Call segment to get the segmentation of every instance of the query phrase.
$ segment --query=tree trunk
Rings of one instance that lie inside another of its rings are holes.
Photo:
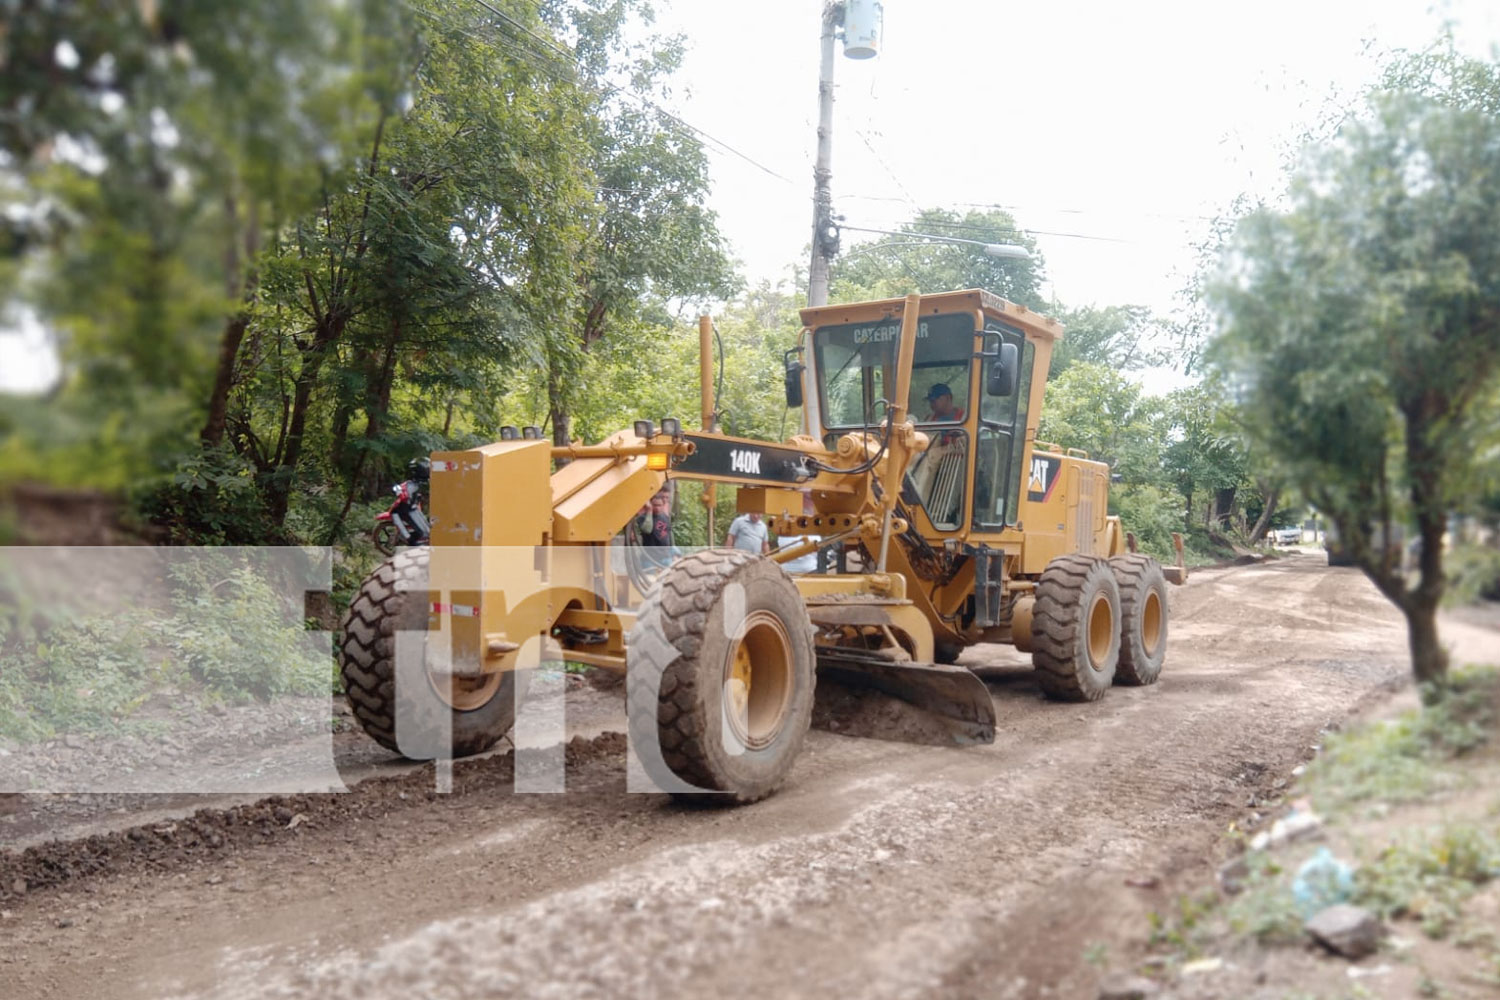
[[[1249,543],[1253,545],[1259,542],[1267,532],[1270,522],[1276,511],[1279,498],[1279,488],[1267,488],[1262,485],[1261,490],[1265,501],[1263,510],[1249,536]]]
[[[549,417],[552,425],[554,446],[564,447],[571,443],[571,417],[568,412],[562,389],[562,376],[554,370],[549,373],[548,388]]]
[[[1229,528],[1237,491],[1236,487],[1216,488],[1213,498],[1214,512],[1213,517],[1214,525],[1221,531]]]
[[[228,399],[233,386],[235,367],[240,347],[249,324],[248,310],[230,319],[222,335],[214,382],[209,401],[207,418],[200,432],[200,439],[205,446],[215,447],[222,442],[226,428]]]
[[[331,425],[331,443],[329,451],[330,466],[336,470],[344,470],[348,465],[346,454],[347,435],[354,407],[347,399],[341,398],[336,406]]]
[[[1403,608],[1407,618],[1410,650],[1414,676],[1419,685],[1432,685],[1433,689],[1424,693],[1424,700],[1437,693],[1446,682],[1448,663],[1447,653],[1439,641],[1436,617],[1437,603],[1414,598]]]
[[[1443,565],[1443,537],[1446,529],[1447,505],[1444,501],[1444,465],[1440,452],[1429,443],[1427,433],[1437,433],[1443,408],[1435,396],[1428,395],[1419,414],[1407,413],[1406,437],[1410,495],[1420,548],[1418,554],[1419,579],[1411,594],[1407,610],[1414,675],[1420,684],[1429,684],[1439,690],[1446,682],[1448,662],[1446,651],[1439,645],[1435,615],[1446,586]]]
[[[204,445],[214,447],[222,442],[226,427],[228,398],[234,383],[234,373],[241,344],[250,323],[252,307],[258,294],[258,271],[254,261],[259,248],[258,212],[256,202],[251,199],[241,248],[240,238],[232,229],[238,219],[237,204],[234,195],[226,198],[226,211],[231,222],[231,236],[227,247],[225,261],[229,294],[243,303],[240,310],[228,320],[221,338],[214,383],[209,400],[207,416],[199,437]],[[244,260],[239,259],[243,248]],[[250,268],[242,276],[244,267]]]
[[[293,481],[300,459],[312,393],[321,373],[321,369],[331,348],[339,340],[345,321],[339,316],[329,316],[320,322],[312,343],[305,354],[296,381],[284,453],[270,485],[269,511],[274,524],[283,527],[288,511]]]

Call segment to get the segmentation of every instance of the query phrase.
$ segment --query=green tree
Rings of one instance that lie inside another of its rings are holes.
[[[585,166],[593,173],[596,196],[577,258],[571,328],[547,341],[549,419],[556,444],[565,444],[573,438],[572,413],[584,391],[585,356],[612,332],[627,334],[670,323],[670,303],[729,298],[739,284],[714,213],[705,207],[709,192],[708,159],[700,139],[656,102],[683,55],[681,39],[650,36],[634,45],[624,43],[629,32],[650,27],[654,14],[643,0],[590,0],[561,9],[556,16],[575,38],[573,56],[588,125],[578,137]],[[630,79],[625,88],[610,82],[616,76]]]
[[[1414,674],[1420,682],[1441,683],[1448,663],[1438,639],[1435,613],[1444,588],[1442,539],[1448,515],[1471,482],[1478,439],[1500,362],[1500,170],[1500,66],[1459,56],[1450,46],[1395,61],[1359,111],[1342,123],[1337,135],[1311,146],[1293,171],[1284,203],[1260,207],[1239,221],[1210,291],[1224,326],[1214,347],[1218,363],[1241,394],[1247,424],[1311,501],[1332,519],[1351,557],[1406,617]],[[1391,529],[1406,516],[1415,524],[1420,553],[1415,581],[1402,574]]]
[[[1210,378],[1198,384],[1175,391],[1166,398],[1164,408],[1168,426],[1168,442],[1163,453],[1163,467],[1184,500],[1183,531],[1194,527],[1195,498],[1202,498],[1203,526],[1214,532],[1222,533],[1234,508],[1238,490],[1247,483],[1248,446],[1237,422],[1232,402],[1220,380]]]
[[[1054,348],[1049,370],[1049,378],[1055,378],[1074,362],[1095,362],[1120,370],[1139,370],[1161,362],[1163,357],[1156,344],[1160,337],[1160,324],[1145,306],[1128,305],[1099,307],[1090,305],[1074,309],[1067,308],[1055,309],[1049,314],[1065,327],[1065,335]]]
[[[1155,481],[1161,466],[1164,432],[1158,400],[1145,395],[1140,385],[1112,367],[1096,362],[1079,362],[1068,367],[1058,378],[1049,381],[1037,439],[1084,450],[1094,459],[1105,462],[1128,482],[1145,483]]]
[[[1040,290],[1046,268],[1033,238],[1019,228],[1013,216],[1002,210],[973,210],[963,213],[932,207],[919,212],[913,220],[899,227],[904,235],[886,236],[846,248],[831,264],[830,301],[846,302],[899,297],[915,292],[923,294],[980,287],[1031,309],[1044,310],[1046,303]],[[919,239],[918,233],[988,243],[1015,244],[1026,247],[1033,256],[1024,260],[989,257],[981,246],[950,244]]]

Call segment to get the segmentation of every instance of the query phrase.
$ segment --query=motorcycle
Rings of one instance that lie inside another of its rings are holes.
[[[372,536],[375,545],[385,556],[393,555],[397,546],[414,546],[427,545],[431,528],[422,507],[419,482],[413,479],[399,483],[392,488],[395,499],[388,511],[377,514]]]

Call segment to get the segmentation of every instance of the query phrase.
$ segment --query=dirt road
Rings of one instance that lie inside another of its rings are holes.
[[[434,796],[430,769],[365,782],[346,795],[292,797],[54,849],[52,856],[0,854],[0,878],[28,880],[29,892],[0,898],[0,994],[9,997],[481,997],[755,995],[1092,997],[1102,970],[1123,965],[1151,910],[1170,906],[1175,885],[1203,876],[1230,821],[1247,825],[1329,726],[1405,681],[1405,637],[1396,614],[1355,571],[1328,569],[1311,553],[1259,565],[1203,572],[1172,594],[1170,649],[1163,681],[1150,689],[1116,689],[1097,705],[1047,704],[1013,652],[980,648],[965,660],[988,671],[1001,723],[994,746],[953,750],[848,738],[815,730],[786,790],[759,805],[731,811],[678,808],[662,796],[625,794],[623,740],[611,735],[571,744],[565,795],[512,795],[508,757],[458,765],[452,795]],[[1454,623],[1466,656],[1493,645],[1494,634]]]

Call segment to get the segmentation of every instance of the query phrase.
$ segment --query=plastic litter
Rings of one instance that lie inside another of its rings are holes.
[[[1299,868],[1292,885],[1293,895],[1298,909],[1303,916],[1307,917],[1327,907],[1348,901],[1354,890],[1353,872],[1349,865],[1335,857],[1325,845],[1319,848],[1313,856]]]

